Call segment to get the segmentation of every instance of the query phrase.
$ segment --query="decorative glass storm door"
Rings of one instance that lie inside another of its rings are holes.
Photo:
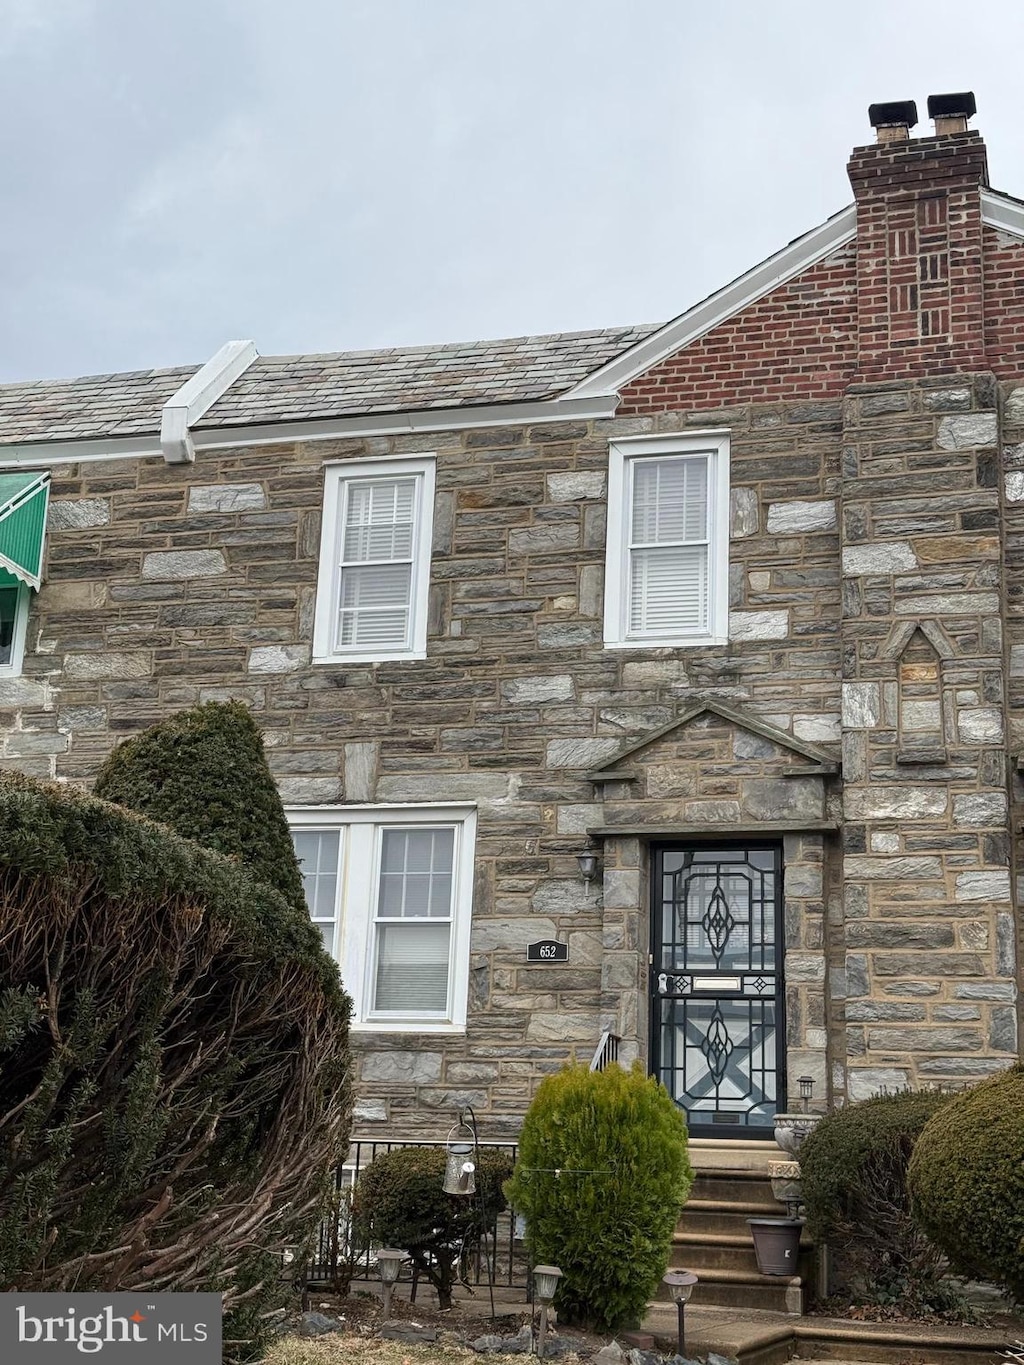
[[[773,1114],[785,1108],[781,962],[781,850],[771,845],[744,847],[665,847],[652,849],[652,1069],[687,1115],[690,1132],[697,1136],[770,1136]]]

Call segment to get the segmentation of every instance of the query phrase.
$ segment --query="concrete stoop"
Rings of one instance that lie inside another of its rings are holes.
[[[694,1184],[674,1234],[670,1265],[694,1271],[700,1279],[693,1296],[692,1305],[779,1311],[788,1315],[804,1313],[807,1275],[811,1264],[811,1244],[802,1244],[799,1272],[796,1276],[767,1276],[759,1274],[747,1217],[783,1217],[786,1209],[773,1198],[767,1172],[768,1162],[783,1156],[774,1142],[697,1140],[690,1141],[690,1158],[695,1174]]]

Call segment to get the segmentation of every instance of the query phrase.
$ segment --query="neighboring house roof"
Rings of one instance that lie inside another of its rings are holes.
[[[558,395],[657,329],[648,325],[463,344],[317,355],[259,357],[196,424],[201,429],[383,413],[531,401]],[[92,376],[80,379],[0,385],[0,444],[98,439],[160,432],[162,406],[200,367],[179,367],[133,373]]]

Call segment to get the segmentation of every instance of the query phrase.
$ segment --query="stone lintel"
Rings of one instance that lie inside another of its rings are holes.
[[[657,824],[616,826],[608,825],[589,827],[586,832],[591,838],[604,838],[631,836],[644,840],[668,838],[697,838],[712,835],[742,835],[749,838],[753,834],[764,835],[810,832],[836,832],[839,828],[838,821],[814,820],[783,822],[772,822],[753,819],[745,823],[712,824],[704,823]]]

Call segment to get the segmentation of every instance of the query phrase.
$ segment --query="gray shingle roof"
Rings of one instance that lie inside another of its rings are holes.
[[[195,425],[201,429],[534,400],[556,396],[653,331],[650,325],[462,344],[316,355],[260,357]],[[158,433],[162,405],[198,367],[180,367],[61,381],[0,385],[0,443],[79,440]]]

